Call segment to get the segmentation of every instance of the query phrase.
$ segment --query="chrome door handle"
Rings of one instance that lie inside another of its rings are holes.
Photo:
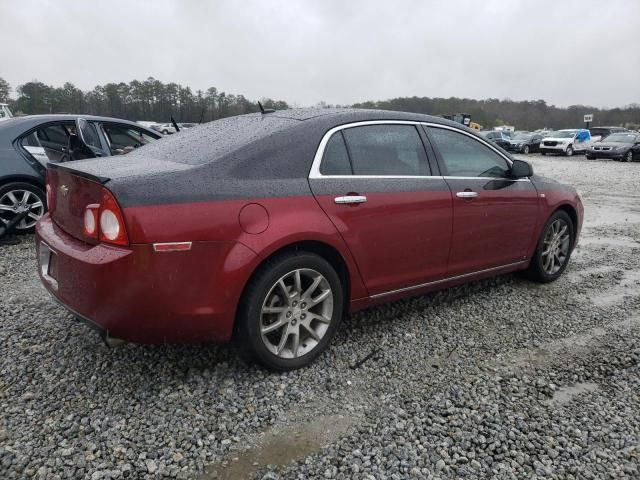
[[[367,196],[350,195],[349,196],[345,196],[337,197],[334,198],[334,202],[337,204],[354,204],[363,203],[367,201]]]
[[[477,192],[469,191],[463,191],[461,192],[457,192],[456,195],[459,198],[474,198],[478,196],[478,194]]]

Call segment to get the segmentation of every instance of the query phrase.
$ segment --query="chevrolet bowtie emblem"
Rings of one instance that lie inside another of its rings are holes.
[[[69,191],[69,188],[66,186],[61,184],[60,189],[59,189],[63,197],[66,197]]]

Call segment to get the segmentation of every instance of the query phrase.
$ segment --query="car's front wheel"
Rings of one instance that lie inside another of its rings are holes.
[[[344,294],[340,279],[334,268],[324,259],[316,254],[304,252],[289,252],[272,259],[262,266],[249,283],[241,302],[238,318],[237,340],[250,355],[268,368],[284,371],[300,368],[310,363],[327,348],[339,325],[343,311]]]
[[[568,156],[572,156],[574,152],[573,148],[570,144],[565,151],[565,155]]]
[[[7,184],[0,186],[0,222],[5,225],[9,223],[13,218],[29,210],[29,213],[15,226],[15,233],[27,233],[32,232],[38,219],[42,217],[46,211],[46,202],[45,193],[39,188],[31,184],[22,182],[12,182]]]
[[[625,162],[632,162],[633,160],[633,154],[631,150],[623,157]]]
[[[527,271],[528,276],[532,279],[544,283],[550,282],[556,280],[565,270],[569,260],[574,242],[575,235],[573,222],[569,216],[565,211],[558,210],[547,221],[540,237],[533,256]]]

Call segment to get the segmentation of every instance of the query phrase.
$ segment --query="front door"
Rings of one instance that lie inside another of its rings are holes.
[[[310,184],[316,199],[343,237],[357,263],[370,296],[420,284],[445,276],[452,229],[451,192],[441,176],[432,176],[421,133],[415,124],[377,124],[348,126],[334,133],[327,142],[319,169],[310,175]]]
[[[529,179],[510,179],[510,165],[504,157],[486,143],[467,133],[453,129],[433,126],[426,129],[433,144],[444,177],[452,192],[453,200],[453,234],[449,264],[449,277],[524,261],[532,244],[539,203],[537,191]]]

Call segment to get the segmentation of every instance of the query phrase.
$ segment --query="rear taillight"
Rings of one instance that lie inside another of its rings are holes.
[[[100,204],[89,204],[85,209],[84,217],[83,222],[83,232],[86,237],[96,239],[98,238],[98,226],[99,212]]]
[[[101,199],[100,204],[91,204],[86,206],[84,214],[84,220],[83,233],[87,238],[98,239],[102,242],[118,245],[128,245],[129,243],[123,216],[119,206],[116,201],[111,192],[103,187],[101,194]]]

